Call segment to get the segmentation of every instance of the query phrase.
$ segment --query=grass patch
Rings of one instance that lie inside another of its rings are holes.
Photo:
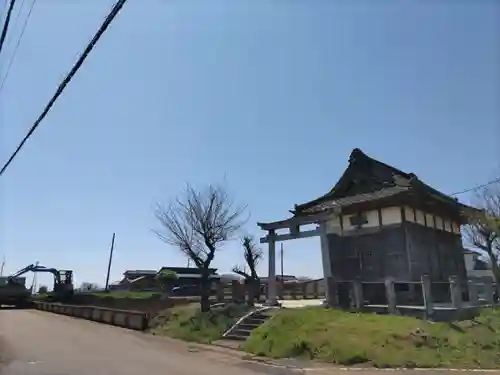
[[[450,323],[428,323],[414,318],[383,315],[349,313],[334,309],[314,308],[283,309],[274,318],[255,330],[245,344],[245,349],[255,354],[276,358],[288,358],[293,357],[313,359],[344,365],[364,364],[379,367],[447,367],[470,368],[500,368],[500,310],[486,310],[477,318],[471,321]]]
[[[219,307],[213,307],[210,312],[201,313],[198,302],[186,305],[178,306],[163,311],[153,318],[150,324],[150,332],[157,335],[163,335],[190,341],[204,343],[210,343],[221,338],[224,332],[228,330],[236,321],[248,311],[248,307],[244,305],[231,304]]]

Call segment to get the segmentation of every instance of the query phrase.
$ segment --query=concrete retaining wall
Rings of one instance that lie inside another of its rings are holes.
[[[100,307],[109,309],[126,310],[145,312],[153,315],[162,310],[176,306],[199,301],[199,297],[170,297],[162,298],[159,296],[154,296],[150,298],[117,298],[102,296],[76,294],[70,304],[81,306],[79,305]]]
[[[141,331],[147,328],[149,320],[149,315],[144,312],[138,311],[122,310],[91,306],[71,305],[65,305],[53,303],[39,302],[35,302],[35,308],[39,310],[90,320],[97,322],[108,324]]]

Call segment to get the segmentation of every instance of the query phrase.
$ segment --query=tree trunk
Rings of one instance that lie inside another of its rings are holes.
[[[202,277],[200,281],[201,283],[201,291],[200,295],[201,299],[200,300],[201,310],[202,312],[206,312],[210,311],[210,290],[211,292],[210,278],[206,275],[202,275]]]

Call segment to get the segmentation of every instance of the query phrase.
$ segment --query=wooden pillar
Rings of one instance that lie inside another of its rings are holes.
[[[330,294],[332,291],[330,290],[331,282],[327,281],[332,277],[332,272],[329,246],[326,228],[326,222],[324,221],[319,224],[320,238],[322,259],[323,275],[324,281],[325,295],[325,299],[329,304],[330,300]]]
[[[427,311],[431,312],[434,306],[434,302],[432,294],[432,284],[429,275],[423,275],[421,278],[421,284],[423,297],[424,305],[425,306]]]
[[[277,291],[276,268],[276,258],[275,247],[276,243],[275,234],[275,230],[269,230],[268,237],[269,242],[268,243],[269,248],[268,255],[269,258],[268,263],[268,293],[267,300],[266,304],[272,306],[277,305]]]
[[[231,284],[231,288],[232,300],[234,303],[240,303],[244,301],[244,294],[242,297],[242,286],[240,282],[235,280],[232,280]]]
[[[297,284],[295,283],[290,283],[291,296],[291,300],[292,299],[294,300],[298,298],[297,293]]]
[[[434,308],[434,304],[432,294],[432,286],[430,278],[428,275],[423,275],[421,278],[421,284],[423,297],[424,305],[426,312],[426,317],[428,318],[432,316]]]
[[[319,297],[319,282],[321,281],[317,281],[313,282],[313,297],[314,299],[318,299]]]
[[[388,276],[385,280],[385,286],[386,296],[388,307],[388,312],[391,314],[395,314],[397,310],[396,309],[396,295],[394,285],[394,278]]]
[[[363,291],[362,286],[362,282],[360,278],[356,278],[353,282],[352,284],[354,299],[354,306],[357,311],[361,311],[363,309],[364,303]]]
[[[486,300],[486,304],[490,305],[494,304],[494,291],[493,282],[491,278],[484,278],[483,282],[484,284],[484,288]]]
[[[224,286],[221,280],[217,280],[216,283],[216,292],[217,302],[219,303],[223,303],[225,298],[224,291]]]
[[[450,276],[449,278],[449,282],[451,301],[453,307],[459,309],[462,307],[462,292],[461,287],[459,283],[459,279],[455,276]]]
[[[334,277],[330,277],[325,280],[324,286],[325,288],[325,295],[327,290],[328,290],[328,299],[326,299],[327,305],[330,307],[334,307],[339,306],[338,293],[338,281],[333,278]]]
[[[468,280],[468,287],[469,301],[471,305],[476,306],[474,305],[479,305],[479,299],[477,285],[475,281],[476,280]]]
[[[309,284],[305,282],[301,283],[301,289],[302,299],[307,299],[309,298],[308,293],[308,286]]]

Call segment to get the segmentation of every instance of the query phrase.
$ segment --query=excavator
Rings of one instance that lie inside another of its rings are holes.
[[[53,291],[49,297],[50,300],[56,302],[64,302],[70,300],[72,297],[74,292],[73,281],[73,272],[69,270],[58,270],[53,268],[49,268],[36,264],[32,264],[5,278],[6,282],[0,288],[0,305],[9,305],[22,308],[28,306],[30,301],[31,291],[25,287],[25,278],[20,277],[29,272],[42,272],[54,274],[54,282]]]

